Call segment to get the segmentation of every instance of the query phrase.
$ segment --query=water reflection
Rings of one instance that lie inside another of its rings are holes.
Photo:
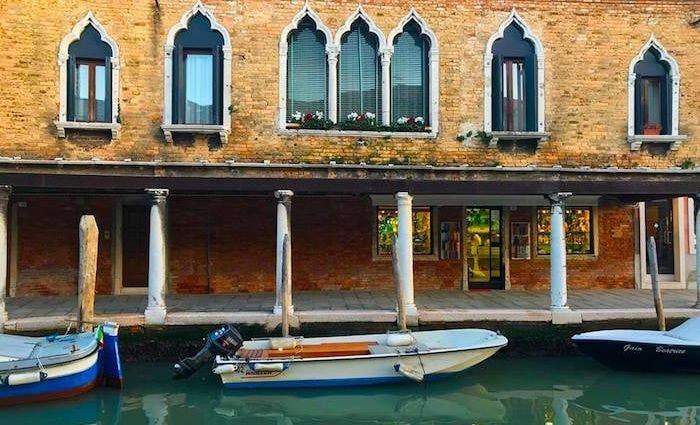
[[[652,375],[612,372],[585,358],[537,358],[533,359],[494,359],[455,379],[425,386],[412,384],[362,388],[261,391],[224,391],[216,377],[204,372],[187,381],[170,381],[170,364],[127,364],[127,388],[121,392],[105,389],[71,400],[0,410],[0,423],[13,425],[54,424],[117,424],[140,425],[258,424],[290,425],[307,424],[548,424],[556,425],[665,424],[681,425],[700,424],[700,382],[695,375]]]

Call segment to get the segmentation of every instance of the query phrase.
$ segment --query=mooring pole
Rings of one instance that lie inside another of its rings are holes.
[[[80,331],[85,332],[89,332],[93,330],[94,305],[97,264],[98,242],[99,233],[95,218],[93,215],[83,215],[80,220],[79,229],[79,239],[80,243],[79,256],[79,273],[78,277],[79,301],[78,324]]]
[[[665,331],[666,327],[660,288],[658,280],[658,267],[656,246],[654,237],[653,236],[649,238],[647,245],[647,254],[651,277],[653,295],[659,331]]]
[[[392,262],[393,276],[397,293],[397,304],[398,308],[397,313],[398,325],[401,331],[407,331],[407,322],[406,311],[404,303],[404,297],[401,279],[400,276],[400,269],[397,246],[398,238],[396,234],[392,235]]]
[[[289,266],[287,261],[283,261],[282,264],[282,337],[289,337],[289,314],[291,298],[290,287]],[[282,250],[282,258],[285,260],[290,249],[290,243],[289,234],[285,234],[283,239]]]

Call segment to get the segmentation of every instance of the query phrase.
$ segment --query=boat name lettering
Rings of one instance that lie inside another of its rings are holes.
[[[676,354],[685,354],[686,350],[685,349],[673,348],[668,348],[663,346],[659,346],[655,348],[657,353]]]
[[[642,347],[630,344],[626,344],[623,348],[624,353],[625,352],[630,351],[636,351],[640,352],[643,351]]]

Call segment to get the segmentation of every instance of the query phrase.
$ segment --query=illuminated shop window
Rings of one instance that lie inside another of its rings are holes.
[[[428,208],[413,208],[413,255],[428,255],[432,254],[432,229],[431,210]],[[391,255],[392,237],[398,230],[398,216],[396,208],[382,208],[377,209],[376,217],[377,223],[377,253],[380,255]]]
[[[592,211],[592,207],[573,207],[565,209],[565,219],[566,249],[568,254],[593,254],[593,232]],[[551,212],[549,208],[538,208],[537,215],[537,251],[538,255],[550,255]]]

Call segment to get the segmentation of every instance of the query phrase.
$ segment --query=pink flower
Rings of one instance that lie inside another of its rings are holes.
[[[415,121],[415,117],[412,116],[408,118],[407,123],[407,124],[411,125],[415,124],[416,120]]]
[[[362,122],[366,120],[366,118],[364,114],[362,114],[358,116],[356,120],[358,122]]]
[[[303,117],[303,121],[308,121],[313,119],[313,114],[309,113],[305,113]]]

